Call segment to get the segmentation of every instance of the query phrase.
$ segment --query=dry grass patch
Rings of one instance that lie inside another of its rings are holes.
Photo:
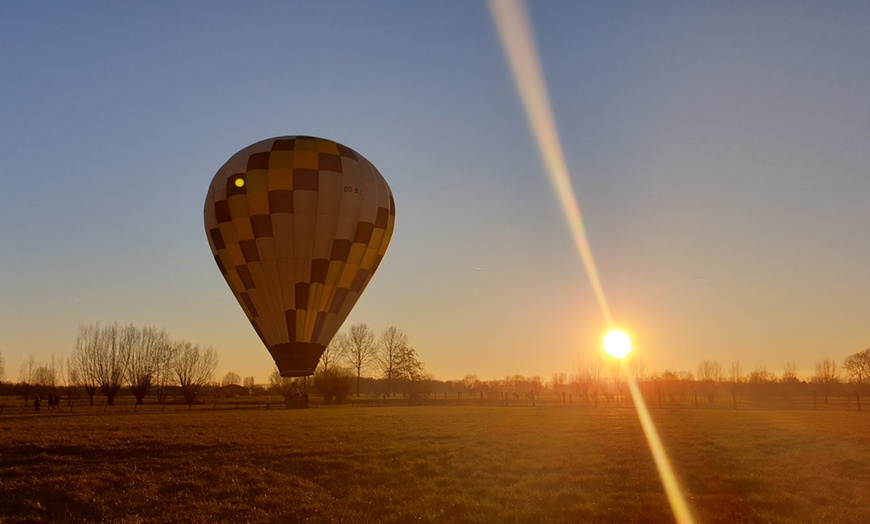
[[[672,522],[670,511],[634,411],[624,406],[599,408],[557,407],[538,408],[456,407],[322,408],[299,411],[265,410],[67,414],[32,414],[0,417],[0,522],[111,521],[126,522],[409,522]],[[652,413],[697,515],[705,522],[796,522],[865,521],[870,515],[865,494],[870,486],[870,418],[858,412],[730,411],[664,409]]]

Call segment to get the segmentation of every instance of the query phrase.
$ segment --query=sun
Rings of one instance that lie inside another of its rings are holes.
[[[614,329],[608,332],[604,338],[603,343],[604,351],[608,354],[616,358],[623,359],[632,351],[632,345],[630,337],[623,331]]]

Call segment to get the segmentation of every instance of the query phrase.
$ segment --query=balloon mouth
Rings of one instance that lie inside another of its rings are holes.
[[[313,375],[319,362],[320,357],[325,349],[324,345],[312,343],[300,342],[284,343],[272,346],[268,349],[272,355],[281,376],[287,378],[303,377]]]
[[[304,377],[313,375],[313,372],[309,370],[289,370],[287,371],[279,371],[281,377],[286,378],[293,378]]]

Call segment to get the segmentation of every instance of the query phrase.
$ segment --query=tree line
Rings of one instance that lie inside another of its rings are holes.
[[[312,381],[301,381],[321,394],[327,403],[344,400],[353,393],[419,399],[429,395],[449,392],[458,395],[538,395],[545,391],[560,394],[566,393],[586,402],[610,401],[626,396],[628,375],[635,377],[644,392],[667,402],[697,401],[697,396],[712,403],[722,396],[758,398],[788,398],[806,391],[809,384],[827,402],[832,393],[847,394],[859,403],[870,382],[870,348],[846,357],[841,364],[828,356],[816,362],[813,375],[802,380],[797,375],[795,361],[786,362],[780,375],[761,365],[746,372],[739,361],[731,362],[727,369],[719,361],[705,359],[699,363],[695,373],[684,371],[647,372],[641,359],[629,358],[625,363],[598,358],[575,364],[570,373],[554,373],[549,381],[537,376],[511,375],[503,379],[481,380],[470,374],[459,380],[439,381],[430,376],[404,331],[392,325],[378,334],[365,323],[357,323],[335,337],[325,350]],[[193,403],[204,387],[210,384],[219,360],[216,351],[183,340],[174,342],[162,328],[113,325],[102,326],[96,323],[80,327],[69,358],[52,358],[47,362],[37,362],[31,355],[20,365],[19,378],[22,385],[53,388],[62,383],[71,388],[82,388],[93,406],[95,393],[101,391],[110,406],[123,387],[127,386],[139,405],[148,393],[156,393],[158,402],[164,402],[168,387],[178,389],[186,402]],[[282,378],[275,367],[269,377],[267,386],[271,391],[287,396],[296,385],[296,380]],[[243,377],[229,371],[219,384],[223,386],[242,383],[247,390],[255,389],[254,377]],[[5,377],[4,359],[0,353],[0,381]]]
[[[159,402],[165,401],[167,388],[177,386],[186,402],[193,403],[205,385],[209,384],[219,361],[216,350],[183,340],[172,340],[165,330],[151,326],[139,327],[132,324],[124,325],[114,324],[102,326],[98,323],[80,326],[68,358],[52,356],[48,362],[37,362],[31,355],[23,361],[19,370],[20,385],[24,387],[25,401],[29,394],[36,393],[39,387],[53,389],[63,384],[69,389],[80,388],[87,394],[91,406],[98,391],[105,395],[107,404],[113,405],[116,397],[124,386],[128,387],[137,404],[142,404],[146,395],[155,390]]]

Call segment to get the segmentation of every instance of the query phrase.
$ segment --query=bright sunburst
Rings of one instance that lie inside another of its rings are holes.
[[[604,338],[603,345],[605,352],[616,358],[623,359],[631,352],[632,346],[630,337],[623,331],[614,329],[608,332]]]

